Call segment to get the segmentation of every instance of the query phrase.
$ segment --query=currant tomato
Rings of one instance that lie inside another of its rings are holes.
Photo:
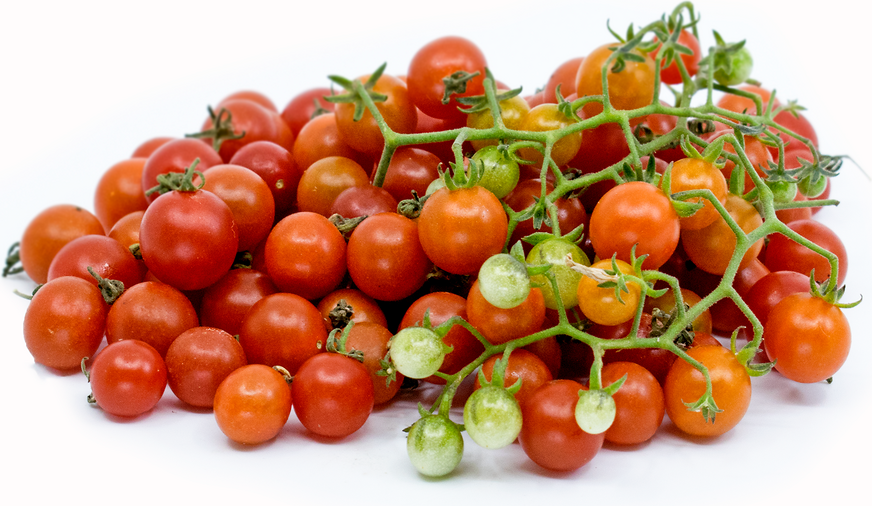
[[[32,298],[24,317],[24,338],[27,348],[37,363],[59,370],[73,370],[80,366],[82,358],[93,356],[103,339],[108,306],[98,288],[93,284],[78,277],[67,276],[58,278],[43,285]]]
[[[275,438],[281,431],[288,419],[292,408],[292,392],[283,375],[271,367],[260,364],[250,364],[234,370],[221,382],[215,394],[213,407],[216,421],[222,432],[233,441],[242,444],[259,444]]]
[[[574,229],[580,225],[584,224],[586,230],[589,222],[589,217],[580,199],[561,197],[554,202],[557,208],[557,217],[560,230],[565,233]],[[509,207],[516,212],[522,211],[534,204],[537,199],[541,198],[542,184],[541,179],[527,179],[522,181],[503,199]],[[535,232],[548,231],[544,226],[538,230],[534,228],[534,221],[532,217],[518,223],[513,232],[510,241],[512,245],[523,238]],[[529,254],[533,246],[523,241],[525,254]],[[546,192],[550,192],[554,189],[552,184],[546,182]]]
[[[330,216],[337,214],[345,218],[351,218],[371,216],[380,213],[397,211],[397,202],[391,194],[383,188],[367,184],[368,185],[355,186],[345,189],[336,197],[330,210]]]
[[[168,385],[178,398],[191,406],[209,408],[213,406],[215,394],[220,383],[233,371],[248,363],[241,346],[233,336],[222,330],[210,327],[195,327],[180,334],[169,347],[165,359],[167,370]]]
[[[717,406],[721,411],[716,413],[714,421],[706,421],[701,412],[688,410],[686,403],[693,403],[705,393],[706,383],[702,373],[684,360],[676,360],[669,372],[663,387],[666,404],[666,412],[674,424],[685,433],[695,436],[718,436],[730,430],[738,424],[744,416],[750,403],[751,395],[751,381],[745,369],[736,359],[732,352],[722,346],[698,346],[688,350],[688,355],[701,363],[708,369],[712,382],[712,395]]]
[[[352,233],[348,242],[348,271],[357,288],[376,300],[394,301],[408,297],[423,286],[432,267],[432,263],[426,255],[419,239],[419,227],[416,222],[398,214],[393,212],[377,214],[369,217],[359,224]]]
[[[374,399],[373,387],[369,372],[362,363],[352,358],[335,353],[324,353],[313,356],[301,365],[294,377],[294,410],[302,425],[312,432],[321,436],[339,438],[348,436],[360,429],[364,424],[372,411]]]
[[[821,298],[815,297],[808,293],[795,293],[784,298],[770,310],[764,328],[764,347],[769,358],[775,361],[775,369],[787,378],[802,383],[812,383],[831,378],[841,367],[847,359],[851,343],[851,333],[849,324],[841,309]]]
[[[465,115],[458,110],[457,97],[480,95],[484,94],[483,82],[485,74],[486,60],[481,50],[470,40],[455,36],[449,36],[434,40],[419,49],[412,58],[407,75],[409,94],[414,105],[426,114],[434,118],[450,120],[456,127],[465,125]],[[445,79],[450,77],[457,72],[479,73],[454,90],[449,90],[449,98],[445,101],[446,89]]]
[[[460,430],[457,425],[446,416],[438,415],[426,415],[413,424],[409,431],[407,438],[407,453],[413,465],[422,475],[435,477],[443,476],[454,470],[462,459],[464,442]]]
[[[568,472],[581,468],[593,458],[602,446],[604,439],[604,434],[591,435],[583,431],[578,425],[575,418],[575,408],[578,402],[580,390],[585,389],[581,384],[570,380],[554,380],[539,387],[522,407],[524,423],[518,438],[525,453],[537,464],[549,470]]]
[[[93,399],[100,408],[112,415],[124,417],[134,417],[152,410],[164,393],[167,383],[167,370],[163,358],[154,348],[142,341],[131,340],[112,344],[103,349],[90,364],[89,380],[91,385]]]
[[[348,145],[340,136],[335,114],[331,112],[315,117],[304,126],[295,141],[292,152],[294,162],[301,172],[320,159],[332,156],[339,156],[355,160],[360,164],[362,155]]]
[[[570,254],[573,261],[585,265],[590,265],[590,261],[580,247],[564,238],[551,238],[536,244],[531,250],[526,259],[527,263],[533,265],[539,265],[552,264],[550,271],[554,276],[557,283],[558,293],[555,293],[550,281],[543,275],[535,275],[530,278],[532,282],[541,284],[546,309],[558,309],[558,295],[562,306],[566,309],[570,309],[578,305],[577,286],[583,274],[569,268],[566,264],[565,257]]]
[[[479,186],[468,188],[462,188],[452,191],[447,188],[439,189],[428,198],[417,221],[420,241],[424,251],[437,267],[454,274],[475,274],[487,258],[502,251],[507,236],[508,220],[501,203],[489,190]]]
[[[636,311],[641,293],[641,289],[637,283],[632,281],[627,283],[627,291],[621,290],[620,299],[616,296],[615,287],[604,288],[599,286],[599,282],[587,276],[583,276],[578,283],[577,293],[579,308],[585,316],[593,322],[603,325],[617,325],[631,319]],[[591,264],[591,268],[602,269],[608,271],[612,271],[612,260],[608,258]],[[614,260],[621,274],[634,275],[633,267],[621,260]]]
[[[503,388],[493,385],[487,385],[475,390],[465,402],[463,414],[465,430],[473,440],[482,447],[494,449],[510,445],[515,441],[522,427],[522,413],[518,402],[513,395]]]

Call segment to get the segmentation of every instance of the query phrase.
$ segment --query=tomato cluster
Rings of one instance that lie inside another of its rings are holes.
[[[476,382],[464,408],[463,427],[473,441],[489,449],[517,442],[534,463],[555,471],[572,471],[588,463],[605,443],[635,446],[654,437],[665,417],[690,436],[719,436],[737,425],[749,407],[753,377],[774,370],[797,383],[831,379],[848,357],[851,336],[841,301],[848,257],[839,237],[812,217],[827,199],[841,160],[821,154],[813,127],[791,104],[783,105],[766,88],[742,84],[750,75],[750,56],[744,45],[719,42],[708,56],[701,52],[692,6],[684,2],[669,16],[559,66],[541,91],[527,96],[493,78],[481,49],[459,36],[436,39],[416,52],[405,75],[385,74],[385,66],[358,78],[330,77],[343,91],[315,87],[292,98],[282,111],[258,91],[241,91],[219,101],[193,135],[148,139],[103,174],[94,191],[94,213],[72,205],[53,205],[31,220],[17,250],[23,271],[38,284],[24,321],[24,339],[36,362],[52,369],[87,371],[95,404],[111,415],[134,418],[153,409],[167,389],[190,406],[213,410],[218,428],[236,443],[259,444],[277,437],[293,413],[312,436],[345,438],[362,428],[376,405],[388,406],[404,385],[443,384],[441,396],[408,428],[409,459],[425,476],[450,474],[463,456],[462,426],[448,417],[453,398],[466,377]],[[720,100],[691,107],[694,94],[717,88]],[[665,84],[676,90],[673,104],[660,100]]]

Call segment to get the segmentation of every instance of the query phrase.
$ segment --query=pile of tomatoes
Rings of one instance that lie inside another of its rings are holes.
[[[752,378],[774,371],[800,383],[829,380],[847,359],[851,336],[841,301],[848,256],[839,238],[812,215],[825,204],[841,159],[820,154],[814,129],[792,102],[783,103],[767,89],[749,82],[753,62],[747,47],[721,41],[707,53],[700,47],[693,7],[685,2],[667,16],[558,67],[543,89],[525,97],[490,74],[485,56],[473,42],[456,36],[437,39],[417,50],[404,76],[387,75],[384,66],[355,80],[333,75],[334,88],[314,88],[292,98],[282,111],[258,91],[240,91],[210,107],[202,125],[188,136],[149,139],[104,173],[95,188],[93,212],[71,205],[53,205],[31,219],[18,245],[12,248],[5,275],[21,270],[38,285],[24,319],[24,340],[36,363],[57,370],[83,369],[92,387],[91,401],[113,416],[136,417],[153,409],[168,388],[190,406],[213,410],[218,429],[238,443],[257,445],[277,437],[293,412],[308,432],[341,440],[363,427],[375,406],[384,405],[421,382],[444,386],[439,398],[408,423],[408,457],[423,475],[442,476],[454,470],[463,455],[462,429],[483,448],[500,448],[518,441],[531,460],[548,470],[571,471],[588,463],[605,443],[636,446],[652,438],[666,417],[690,436],[720,436],[740,422],[750,403]],[[476,383],[465,404],[462,425],[448,415],[462,382]],[[668,87],[675,101],[662,101]]]

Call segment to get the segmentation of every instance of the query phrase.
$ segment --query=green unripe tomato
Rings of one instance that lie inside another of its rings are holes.
[[[428,186],[426,190],[426,195],[429,195],[446,186],[443,178],[438,177],[432,181]]]
[[[478,274],[479,288],[484,298],[492,305],[504,309],[513,308],[525,301],[531,290],[530,280],[525,265],[509,254],[501,253],[492,256],[485,261]]]
[[[514,396],[503,388],[491,385],[486,385],[472,393],[465,404],[463,417],[465,430],[476,443],[485,448],[501,448],[512,444],[520,432],[522,424],[522,418],[520,406]]]
[[[490,190],[496,196],[501,199],[510,193],[518,183],[520,175],[520,171],[518,163],[508,158],[499,146],[490,145],[482,148],[473,155],[472,160],[481,164],[483,171],[482,177],[477,184]]]
[[[426,378],[436,373],[442,365],[447,348],[440,337],[432,330],[422,327],[408,327],[399,331],[391,340],[390,349],[391,360],[396,367],[397,371],[407,377],[418,379]]]
[[[462,458],[463,452],[463,438],[457,425],[446,417],[438,415],[426,415],[415,423],[410,429],[407,439],[407,453],[411,462],[420,473],[428,476],[437,477],[446,475],[456,468]]]
[[[743,83],[750,77],[753,67],[753,59],[749,50],[744,46],[737,51],[731,54],[722,54],[720,58],[730,58],[730,69],[728,73],[722,68],[717,68],[714,73],[714,79],[719,83],[726,86],[731,86]]]
[[[774,201],[784,203],[793,201],[797,193],[797,184],[786,181],[781,181],[771,182],[767,181],[766,183],[772,192]]]
[[[819,176],[816,181],[812,181],[811,177],[807,176],[799,181],[798,186],[798,190],[805,196],[809,198],[814,198],[820,196],[826,188],[827,184],[827,178],[824,176]]]
[[[576,405],[575,414],[576,422],[582,430],[590,434],[599,434],[604,432],[609,429],[614,421],[616,414],[616,405],[612,396],[601,390],[585,390],[580,392],[579,400]]]
[[[571,254],[574,262],[589,266],[590,262],[585,253],[575,244],[563,238],[551,238],[536,244],[527,255],[527,263],[533,265],[552,264],[553,266],[550,271],[554,274],[564,308],[568,309],[578,305],[577,287],[582,274],[571,269],[565,263],[566,254]],[[544,298],[545,306],[551,309],[557,309],[557,299],[551,284],[544,275],[535,275],[530,278],[532,283],[539,284]]]

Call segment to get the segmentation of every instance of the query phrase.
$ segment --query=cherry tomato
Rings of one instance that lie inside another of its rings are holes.
[[[642,182],[630,182],[618,186],[606,193],[594,209],[590,219],[590,237],[597,255],[601,258],[611,258],[613,254],[617,254],[617,258],[630,263],[632,249],[635,245],[635,254],[637,258],[648,254],[642,265],[643,269],[657,269],[667,261],[677,246],[680,234],[679,218],[668,197],[661,191],[652,185]]]
[[[522,410],[524,422],[519,437],[520,444],[525,453],[537,464],[549,470],[566,472],[577,470],[592,460],[603,444],[604,434],[591,435],[583,431],[578,425],[575,418],[575,408],[579,398],[578,392],[585,387],[574,381],[561,379],[552,381],[540,386],[522,406]]]
[[[59,250],[68,243],[79,237],[92,234],[104,235],[105,231],[98,218],[90,212],[77,206],[65,204],[60,204],[45,209],[32,219],[25,229],[20,242],[19,252],[21,263],[25,273],[36,283],[41,284],[46,283],[51,262]]]
[[[224,98],[218,103],[217,107],[221,107],[225,103],[232,100],[242,99],[251,101],[271,111],[277,112],[277,109],[274,103],[267,96],[260,92],[252,90],[240,90],[229,95]]]
[[[134,211],[145,210],[148,205],[142,186],[142,174],[146,158],[132,158],[115,164],[104,173],[98,182],[94,195],[94,213],[107,231],[122,217]]]
[[[717,406],[721,411],[716,413],[714,422],[707,421],[701,412],[689,410],[685,403],[694,403],[705,391],[705,380],[701,372],[683,360],[676,360],[668,374],[663,388],[666,402],[666,412],[674,424],[685,433],[695,436],[717,436],[725,433],[737,425],[744,416],[750,403],[751,393],[751,381],[745,369],[736,359],[731,351],[721,346],[699,346],[689,349],[687,354],[707,367],[712,381],[712,395]]]
[[[478,185],[471,188],[462,188],[452,191],[446,188],[438,190],[428,198],[417,221],[421,245],[427,255],[437,267],[454,274],[471,274],[477,272],[487,258],[502,251],[507,235],[508,219],[499,200],[488,190]]]
[[[330,210],[330,215],[337,214],[345,218],[353,218],[373,215],[386,212],[395,212],[398,204],[394,197],[384,188],[366,184],[368,185],[355,186],[345,189],[336,197]]]
[[[249,363],[281,365],[293,375],[308,358],[325,350],[327,339],[327,332],[321,316],[316,307],[309,301],[297,295],[289,293],[276,293],[264,297],[255,303],[246,315],[239,333],[239,339]]]
[[[821,282],[827,280],[831,273],[831,268],[828,260],[819,254],[780,234],[774,234],[770,236],[766,251],[765,264],[772,271],[780,271],[787,270],[809,275],[813,269],[816,281]],[[837,282],[840,286],[844,281],[847,273],[848,265],[847,251],[840,238],[827,226],[815,220],[809,219],[790,222],[788,227],[815,244],[836,255],[838,259],[838,271]]]
[[[135,211],[119,219],[108,232],[108,237],[114,239],[128,249],[132,246],[139,243],[139,234],[141,222],[144,211]]]
[[[291,388],[282,374],[268,366],[260,364],[250,364],[234,370],[220,384],[215,394],[214,401],[215,418],[220,429],[227,437],[237,443],[255,445],[271,440],[279,434],[289,418],[292,407],[292,397]]]
[[[326,101],[323,97],[335,94],[330,88],[320,87],[306,90],[296,95],[290,100],[281,113],[282,118],[291,130],[296,140],[300,131],[309,121],[326,112],[334,111],[335,106],[332,102]]]
[[[556,104],[545,103],[532,108],[522,119],[518,129],[523,131],[544,132],[561,129],[572,125],[576,122],[559,110]],[[579,131],[562,137],[552,146],[551,157],[553,161],[558,167],[566,164],[576,156],[581,145],[583,133]],[[521,148],[518,154],[524,159],[531,162],[533,166],[541,166],[544,158],[542,152],[533,148]]]
[[[123,417],[134,417],[152,410],[164,393],[167,383],[167,370],[163,358],[154,348],[142,341],[131,340],[111,344],[102,350],[91,363],[89,375],[93,398],[102,410],[112,415]]]
[[[304,168],[294,162],[294,159],[289,150],[272,142],[266,141],[255,141],[240,148],[229,161],[230,164],[238,165],[248,168],[260,176],[267,184],[272,194],[277,214],[286,212],[295,203],[297,190]]]
[[[89,272],[88,267],[103,279],[120,281],[126,289],[142,281],[145,273],[144,266],[131,254],[130,250],[114,239],[100,235],[86,235],[73,240],[60,249],[50,265],[48,273],[48,281],[63,276],[76,276],[97,285],[97,279]]]
[[[328,294],[318,302],[317,307],[322,316],[329,322],[330,318],[330,314],[339,303],[344,300],[346,305],[350,307],[352,311],[351,321],[356,323],[371,322],[387,327],[388,323],[383,311],[375,300],[357,289],[351,288],[341,288]],[[333,326],[331,324],[328,328],[332,330]]]
[[[366,219],[355,228],[348,241],[348,271],[357,288],[376,300],[394,301],[408,297],[423,286],[432,267],[432,263],[426,255],[419,239],[419,227],[416,222],[396,213],[380,213]]]
[[[170,285],[149,281],[145,281],[127,289],[115,302],[109,310],[106,321],[106,336],[109,343],[125,340],[139,340],[147,343],[157,350],[164,357],[172,342],[184,331],[199,325],[198,317],[193,305],[184,294]]]
[[[514,349],[510,355],[505,371],[504,386],[508,388],[515,384],[518,380],[521,380],[521,387],[514,396],[522,407],[538,387],[552,380],[553,376],[545,362],[533,353],[524,349]],[[491,381],[496,360],[501,359],[502,355],[498,354],[490,357],[482,364],[481,370],[486,380]],[[478,389],[481,385],[477,376],[473,387]]]
[[[386,96],[386,100],[376,102],[376,107],[389,127],[395,132],[402,133],[414,133],[417,121],[417,112],[405,84],[399,78],[383,73],[372,88],[372,92]],[[374,157],[379,157],[384,147],[384,138],[372,113],[366,110],[358,121],[354,121],[355,107],[354,103],[338,103],[335,108],[335,116],[340,136],[351,148]],[[370,76],[366,75],[359,78],[360,82],[366,83]]]
[[[418,50],[412,58],[408,69],[407,80],[410,97],[415,106],[428,115],[440,119],[451,120],[454,127],[463,126],[466,120],[465,115],[458,110],[457,97],[484,95],[483,81],[485,76],[486,59],[481,50],[470,40],[455,36],[447,36],[432,41]],[[465,72],[470,74],[479,73],[471,78],[445,101],[446,87],[444,80],[457,72]]]
[[[307,299],[315,300],[334,290],[344,277],[346,270],[346,243],[342,235],[328,219],[318,214],[310,212],[297,212],[282,219],[272,230],[267,239],[265,249],[266,265],[270,278],[280,290],[297,294]]]
[[[369,371],[362,363],[352,358],[335,353],[322,353],[314,356],[305,361],[294,376],[295,413],[304,427],[318,435],[327,437],[340,438],[348,436],[360,429],[364,424],[372,411],[374,399],[373,387]]]
[[[615,420],[605,433],[605,440],[616,444],[627,445],[639,444],[652,438],[661,425],[665,412],[665,401],[663,391],[657,379],[644,367],[632,362],[615,362],[604,365],[601,372],[603,387],[609,386],[626,375],[627,378],[613,397],[617,410]]]
[[[499,101],[500,112],[500,116],[506,128],[516,130],[523,130],[522,125],[531,108],[527,102],[520,96],[516,96],[511,98]],[[478,129],[488,129],[494,127],[493,114],[489,108],[485,110],[471,113],[467,115],[466,122],[467,127]],[[471,144],[476,151],[480,150],[486,146],[499,144],[499,139],[484,139],[480,140],[472,140]],[[498,90],[500,92],[506,90]]]
[[[316,161],[304,171],[297,190],[297,204],[299,211],[307,211],[317,213],[329,218],[332,205],[340,193],[351,187],[369,185],[369,178],[367,173],[358,163],[351,159],[337,156],[331,156]]]
[[[766,352],[770,359],[775,361],[775,369],[785,377],[801,383],[813,383],[830,378],[839,370],[846,360],[851,346],[851,333],[849,324],[841,309],[823,299],[805,292],[788,295],[775,305],[770,311],[764,327],[764,344]]]
[[[340,137],[337,121],[334,113],[327,113],[314,118],[305,125],[300,132],[294,144],[293,151],[294,162],[301,172],[306,170],[309,166],[320,159],[332,156],[339,156],[352,159],[362,164],[363,155],[352,148]]]
[[[554,202],[557,208],[558,225],[561,231],[566,233],[583,224],[588,230],[589,218],[580,199],[562,197]],[[528,179],[520,182],[504,199],[505,203],[516,212],[522,211],[535,203],[541,196],[542,187],[540,179]],[[509,244],[513,245],[518,241],[534,232],[549,231],[545,225],[539,230],[534,228],[534,221],[532,217],[518,223],[512,234]],[[532,245],[522,241],[526,255],[531,251]],[[546,183],[546,191],[550,193],[554,189],[552,183]]]
[[[294,139],[289,127],[281,118],[278,112],[264,107],[257,102],[242,98],[223,100],[214,110],[220,120],[225,120],[228,116],[222,116],[222,108],[230,118],[229,122],[232,127],[233,135],[242,137],[225,139],[220,145],[218,152],[224,163],[228,163],[237,151],[247,144],[257,141],[271,141],[290,151],[293,147]],[[205,132],[214,128],[212,118],[206,118],[201,131]],[[213,138],[202,139],[212,147]]]
[[[556,90],[557,86],[560,85],[560,93],[564,98],[576,92],[576,78],[578,73],[578,69],[583,60],[583,57],[577,57],[566,61],[559,66],[551,75],[543,90],[543,99],[545,103],[557,103]]]
[[[684,191],[695,190],[710,190],[716,199],[723,204],[726,199],[728,190],[726,179],[713,163],[707,162],[701,159],[691,158],[684,158],[675,162],[670,173],[671,180],[670,185],[670,190],[673,194]],[[684,201],[694,203],[700,203],[704,205],[692,215],[680,218],[680,229],[699,229],[709,225],[721,216],[710,200],[699,198],[692,198]]]
[[[266,182],[256,173],[240,165],[223,164],[209,167],[204,173],[206,180],[203,189],[212,192],[222,200],[230,209],[238,231],[238,242],[237,251],[249,251],[268,236],[274,222],[275,206],[273,196]]]
[[[346,343],[346,350],[357,350],[363,352],[363,364],[369,373],[373,388],[373,401],[374,405],[382,404],[392,399],[398,392],[403,382],[403,376],[398,373],[395,379],[388,384],[386,376],[377,374],[382,369],[381,362],[386,356],[388,349],[388,345],[393,335],[385,326],[371,322],[355,322],[348,335]]]
[[[199,312],[201,326],[220,328],[231,335],[238,335],[244,318],[249,309],[259,300],[268,295],[278,292],[278,289],[267,274],[253,269],[240,268],[230,270],[226,275],[205,290],[202,297]]]
[[[195,327],[180,334],[169,347],[165,359],[167,370],[168,385],[176,396],[185,403],[196,407],[211,408],[219,385],[231,372],[247,364],[243,349],[236,339],[225,331],[210,327]]]
[[[412,198],[412,190],[416,191],[419,196],[424,196],[430,183],[439,176],[437,169],[441,162],[436,155],[418,147],[404,146],[396,149],[386,172],[383,186],[398,202]]]
[[[158,148],[164,144],[174,139],[173,137],[155,137],[145,141],[138,146],[131,155],[131,158],[147,158]]]
[[[616,296],[615,287],[602,288],[598,286],[600,282],[584,275],[578,283],[577,292],[579,308],[586,317],[595,323],[603,325],[617,325],[631,319],[636,311],[641,293],[641,289],[636,282],[628,282],[626,286],[628,291],[621,290],[620,299]],[[634,275],[633,267],[621,260],[614,260],[621,274]],[[594,263],[590,267],[612,271],[612,260],[608,258]]]
[[[67,371],[75,369],[80,366],[82,358],[93,356],[103,339],[107,313],[109,309],[99,289],[93,284],[78,277],[65,276],[46,283],[34,295],[25,313],[23,333],[26,346],[36,362],[51,368]]]
[[[540,330],[545,318],[545,307],[542,292],[539,288],[532,288],[525,301],[515,307],[507,309],[501,309],[491,304],[483,297],[479,288],[479,281],[475,280],[471,288],[467,300],[467,309],[468,321],[493,344],[501,344],[536,332]]]
[[[686,253],[696,266],[705,271],[714,274],[723,274],[735,249],[736,237],[723,218],[720,217],[711,224],[701,229],[695,230],[682,230],[681,235],[681,241]],[[724,203],[725,209],[745,233],[749,233],[762,224],[762,218],[754,206],[738,196],[729,193]],[[761,252],[763,245],[763,239],[753,244],[745,253],[740,263],[740,269],[748,265]]]
[[[149,190],[159,184],[157,176],[171,172],[182,173],[196,160],[200,159],[196,170],[202,171],[211,166],[223,163],[222,159],[216,151],[209,145],[197,139],[187,138],[169,140],[155,150],[147,159],[143,168],[142,177],[142,188],[144,192]],[[146,197],[148,204],[152,202],[160,195],[156,192]],[[196,182],[200,178],[195,178]]]
[[[675,53],[676,58],[680,57],[690,78],[695,76],[698,71],[702,52],[698,39],[688,30],[682,29],[678,37],[677,42],[691,50],[693,54]],[[661,79],[663,83],[670,84],[682,84],[682,76],[677,64],[674,60],[667,68],[665,58],[661,64]],[[660,48],[660,46],[651,54],[655,59]]]
[[[611,68],[607,69],[608,98],[613,107],[620,110],[630,110],[639,108],[653,103],[654,82],[656,69],[653,59],[648,55],[633,49],[634,54],[642,57],[644,61],[640,62],[627,60],[624,69],[617,73],[613,72]],[[610,48],[616,47],[614,43],[609,43],[594,49],[580,64],[576,79],[576,92],[579,97],[603,94],[602,82],[603,66],[608,58],[614,53]],[[585,116],[591,117],[602,111],[602,106],[596,102],[584,106]]]

